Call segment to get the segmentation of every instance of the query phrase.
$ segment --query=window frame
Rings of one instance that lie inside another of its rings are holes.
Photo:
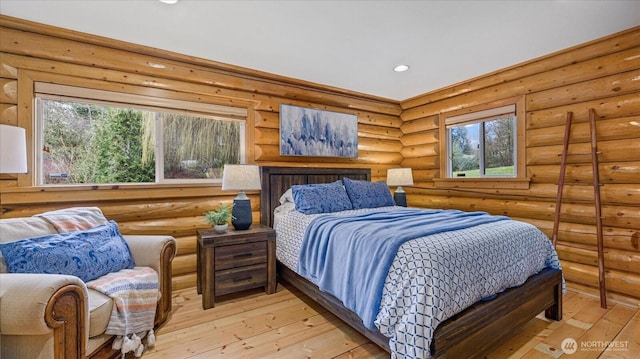
[[[440,113],[439,126],[440,178],[433,178],[435,186],[439,188],[503,188],[528,189],[530,180],[527,176],[525,159],[526,155],[525,136],[525,119],[526,113],[524,96],[518,96],[473,106],[467,108]],[[447,125],[459,123],[476,123],[481,122],[493,113],[501,111],[496,109],[509,107],[507,106],[515,106],[516,119],[515,124],[516,128],[514,137],[515,145],[514,163],[516,167],[515,176],[489,176],[472,178],[468,177],[451,177],[449,151],[450,143],[447,129]]]
[[[111,91],[75,85],[33,81],[33,125],[34,152],[32,157],[34,162],[32,179],[34,187],[56,187],[60,188],[90,186],[94,188],[101,186],[117,187],[126,186],[134,186],[138,187],[147,186],[177,185],[181,186],[190,185],[221,185],[221,179],[164,179],[164,161],[156,161],[155,182],[133,183],[96,183],[64,184],[49,184],[41,183],[42,175],[42,162],[41,149],[43,144],[42,121],[38,115],[37,99],[41,97],[50,99],[74,100],[94,103],[156,111],[168,112],[176,114],[187,114],[191,116],[195,115],[215,119],[237,121],[241,123],[240,154],[240,164],[247,164],[248,152],[248,140],[249,134],[247,122],[250,113],[248,107],[239,107],[187,100]],[[157,141],[156,146],[156,156],[163,153],[161,146]],[[156,126],[156,133],[161,130],[161,126]]]
[[[480,177],[467,177],[470,178],[513,178],[517,176],[517,142],[515,133],[512,134],[514,148],[512,160],[516,171],[511,175],[492,175],[483,173],[487,168],[485,167],[486,157],[486,123],[492,121],[500,119],[507,119],[502,116],[509,115],[512,122],[514,130],[517,130],[517,123],[515,105],[507,105],[473,113],[447,117],[445,121],[445,127],[447,146],[446,166],[447,174],[446,178],[460,178],[457,176],[453,176],[453,157],[449,150],[453,147],[453,132],[450,128],[457,127],[464,127],[474,125],[478,125],[478,144],[479,152],[478,164]]]

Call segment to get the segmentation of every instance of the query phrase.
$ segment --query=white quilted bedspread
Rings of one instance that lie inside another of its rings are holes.
[[[380,308],[375,323],[381,333],[390,338],[391,358],[426,358],[430,356],[429,347],[433,333],[438,324],[480,300],[509,288],[523,284],[528,277],[547,267],[560,269],[560,264],[556,253],[546,235],[530,224],[511,220],[506,220],[465,229],[431,235],[408,241],[401,246],[389,270],[385,283]],[[295,272],[306,228],[313,219],[323,214],[307,215],[292,211],[277,215],[274,227],[277,232],[276,258]],[[382,209],[378,208],[346,211],[332,214],[353,214]]]

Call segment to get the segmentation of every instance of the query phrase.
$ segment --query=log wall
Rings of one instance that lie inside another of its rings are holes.
[[[413,167],[415,186],[406,188],[410,206],[480,210],[507,215],[532,223],[551,235],[559,169],[559,158],[566,112],[574,111],[575,123],[572,140],[581,141],[588,137],[587,112],[590,107],[596,110],[602,189],[607,277],[611,299],[640,303],[640,125],[640,28],[611,36],[397,103],[393,101],[109,39],[29,22],[0,15],[0,123],[23,126],[32,136],[33,120],[28,108],[33,95],[32,78],[71,79],[110,89],[144,88],[151,94],[248,108],[247,135],[248,162],[264,165],[358,167],[370,167],[374,180],[384,179],[388,167]],[[235,194],[221,191],[217,185],[102,186],[54,189],[34,187],[28,175],[0,175],[0,218],[20,217],[74,205],[100,206],[108,218],[117,220],[124,234],[170,234],[178,239],[178,255],[173,264],[174,289],[195,286],[195,229],[208,226],[202,221],[202,213],[223,201],[231,201]],[[440,114],[514,96],[526,96],[526,164],[530,185],[528,189],[495,188],[435,188],[433,180],[440,177],[440,149],[439,128]],[[279,156],[279,107],[282,103],[354,114],[358,116],[359,155],[358,159],[339,159]],[[558,248],[569,286],[594,293],[597,286],[596,242],[591,187],[566,186]],[[590,163],[572,160],[567,169],[567,182],[589,183],[591,179]],[[255,221],[259,221],[260,205],[258,192],[250,193]],[[166,69],[150,68],[150,64],[166,64]],[[576,145],[570,150],[581,151],[583,145]]]
[[[401,102],[403,167],[413,167],[416,185],[407,189],[409,205],[424,207],[482,210],[497,214],[503,214],[534,224],[551,237],[556,200],[566,113],[572,110],[574,117],[569,153],[590,152],[588,110],[595,108],[598,146],[603,219],[606,277],[610,299],[640,303],[640,80],[640,28],[633,28],[623,32],[410,99]],[[458,188],[444,188],[434,186],[433,178],[440,178],[440,141],[438,137],[441,113],[465,108],[514,96],[525,96],[526,110],[526,166],[530,184],[528,189],[511,189],[497,185],[492,189]],[[594,196],[592,187],[572,184],[592,184],[591,156],[571,157],[567,168],[557,248],[569,286],[597,294],[598,282]]]
[[[89,84],[107,90],[126,91],[143,88],[146,94],[235,106],[243,106],[249,109],[247,124],[248,162],[263,165],[356,167],[370,167],[374,178],[383,179],[387,168],[400,166],[402,158],[400,106],[398,102],[268,74],[104,38],[0,16],[0,123],[26,127],[30,143],[34,122],[28,106],[33,97],[33,79]],[[221,191],[219,185],[186,185],[104,186],[68,188],[38,188],[33,186],[31,174],[23,175],[0,175],[0,218],[28,216],[44,211],[73,206],[99,206],[108,218],[116,220],[124,234],[166,234],[174,236],[178,243],[178,254],[173,263],[173,289],[196,286],[196,229],[209,226],[202,220],[202,214],[222,201],[231,202],[236,193]],[[358,115],[359,158],[342,159],[279,156],[279,106],[284,103]],[[248,193],[252,201],[254,221],[259,221],[260,211],[259,192]],[[148,64],[164,64],[166,69],[153,68]]]

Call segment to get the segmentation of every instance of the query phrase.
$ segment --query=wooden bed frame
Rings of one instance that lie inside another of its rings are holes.
[[[562,320],[562,272],[558,270],[546,269],[536,275],[532,276],[521,286],[509,289],[498,295],[496,299],[476,303],[462,312],[440,324],[434,333],[430,349],[433,357],[448,358],[475,357],[488,352],[512,334],[514,330],[544,311],[547,319]],[[261,197],[261,223],[272,227],[274,209],[280,205],[279,198],[287,189],[296,184],[323,183],[331,182],[347,177],[357,180],[371,180],[370,169],[358,168],[279,167],[261,167],[262,188]],[[278,279],[289,283],[333,313],[389,353],[388,338],[377,332],[365,328],[360,318],[353,312],[342,305],[341,301],[329,294],[321,291],[317,286],[278,262],[277,267]]]

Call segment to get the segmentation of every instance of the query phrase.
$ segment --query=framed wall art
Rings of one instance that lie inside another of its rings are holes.
[[[358,158],[358,132],[357,128],[358,122],[356,115],[281,104],[280,109],[280,155],[289,156],[306,156]]]

